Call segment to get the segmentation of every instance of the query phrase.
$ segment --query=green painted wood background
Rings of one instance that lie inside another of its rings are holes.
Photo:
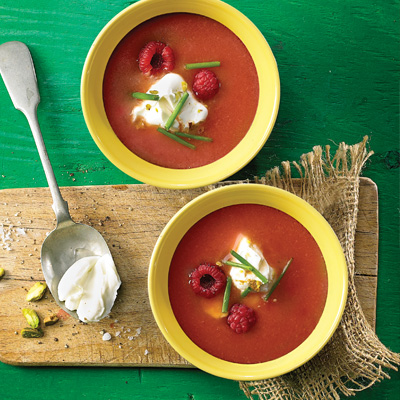
[[[379,189],[380,217],[379,270],[378,282],[377,333],[383,343],[394,351],[400,352],[399,195],[399,1],[379,0],[324,1],[320,0],[227,0],[251,19],[266,37],[276,57],[280,72],[282,91],[280,112],[272,135],[256,158],[232,178],[241,179],[260,175],[283,160],[295,160],[318,144],[331,144],[334,149],[341,140],[351,144],[361,140],[364,135],[370,135],[370,147],[376,153],[367,164],[363,175],[375,180]],[[38,110],[43,136],[60,186],[138,183],[114,167],[100,152],[89,135],[82,116],[80,100],[80,77],[85,58],[91,44],[104,25],[115,15],[134,2],[122,0],[0,0],[0,43],[13,40],[23,41],[29,46],[35,63],[42,100]],[[214,377],[195,369],[184,370],[145,368],[20,368],[0,363],[0,400],[18,400],[27,398],[64,399],[86,398],[91,399],[245,399],[237,383]],[[24,116],[15,110],[1,80],[0,85],[0,188],[42,187],[47,185],[34,142]],[[392,378],[356,395],[356,399],[399,399],[400,381],[398,372],[389,372]]]

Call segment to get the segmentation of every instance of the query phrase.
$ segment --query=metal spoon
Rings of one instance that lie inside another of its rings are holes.
[[[67,202],[63,200],[47,153],[37,118],[37,107],[40,100],[35,71],[31,55],[27,46],[21,42],[13,41],[0,45],[0,71],[15,108],[23,112],[29,123],[40,157],[50,189],[53,201],[52,206],[56,216],[57,222],[56,228],[44,240],[41,251],[41,261],[43,273],[47,284],[57,304],[73,317],[78,318],[75,311],[68,310],[58,296],[58,285],[61,278],[69,267],[77,260],[88,255],[103,255],[110,252],[105,240],[98,231],[91,227],[83,224],[73,222],[70,216]]]

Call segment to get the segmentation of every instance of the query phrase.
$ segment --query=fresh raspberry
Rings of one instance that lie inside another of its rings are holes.
[[[241,304],[234,304],[231,308],[228,315],[227,322],[231,329],[238,333],[245,333],[255,324],[256,320],[256,315],[253,309],[245,305]]]
[[[195,293],[207,298],[213,297],[224,289],[226,282],[226,277],[224,273],[218,266],[207,264],[200,264],[190,275],[190,280],[189,282],[192,288]]]
[[[208,69],[202,69],[195,75],[192,88],[194,93],[201,100],[207,100],[213,97],[218,93],[220,85],[219,81],[215,73]]]
[[[141,50],[139,54],[138,60],[139,64],[139,68],[144,74],[149,75],[153,75],[158,73],[164,70],[167,71],[173,71],[175,64],[175,59],[173,51],[169,46],[162,42],[156,41],[151,41],[146,44]]]

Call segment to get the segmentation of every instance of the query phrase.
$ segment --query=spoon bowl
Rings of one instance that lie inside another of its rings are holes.
[[[47,284],[57,304],[65,311],[76,318],[78,318],[77,313],[66,308],[64,302],[59,300],[58,291],[58,286],[61,278],[72,264],[84,257],[88,256],[111,253],[102,235],[95,229],[87,225],[76,223],[71,220],[58,225],[47,237],[42,244],[41,253],[41,261],[43,273]]]

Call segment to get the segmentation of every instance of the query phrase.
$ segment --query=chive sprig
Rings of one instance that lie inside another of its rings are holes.
[[[230,295],[232,283],[232,279],[229,275],[227,278],[225,290],[223,300],[222,309],[222,313],[227,313],[228,311]]]
[[[285,266],[278,278],[274,283],[268,293],[264,296],[264,300],[267,301],[274,291],[278,285],[280,281],[286,272],[293,260],[293,258],[291,258]]]
[[[185,137],[197,140],[204,141],[212,142],[213,140],[212,138],[203,136],[195,135],[182,132],[175,132],[175,135],[183,137]]]
[[[185,69],[189,70],[203,68],[219,67],[220,66],[220,62],[218,61],[212,61],[208,62],[192,63],[185,64]]]
[[[171,127],[176,118],[180,112],[189,95],[189,93],[188,92],[184,92],[184,93],[180,99],[179,100],[175,108],[172,113],[169,117],[165,125],[165,130],[167,130],[168,131]]]
[[[243,298],[247,296],[252,290],[251,286],[248,286],[241,294],[241,298]]]
[[[168,137],[185,146],[191,149],[195,149],[196,147],[192,144],[187,142],[176,135],[163,128],[159,127],[157,130],[161,133]]]
[[[230,261],[226,261],[225,264],[235,267],[241,268],[245,270],[247,270],[251,272],[256,276],[265,284],[269,282],[268,278],[267,278],[256,268],[249,262],[248,261],[233,250],[231,250],[231,255],[233,255],[239,262],[240,263]]]
[[[149,100],[158,101],[159,99],[159,95],[155,94],[144,93],[140,92],[134,92],[133,94],[132,92],[132,97],[142,100]]]

